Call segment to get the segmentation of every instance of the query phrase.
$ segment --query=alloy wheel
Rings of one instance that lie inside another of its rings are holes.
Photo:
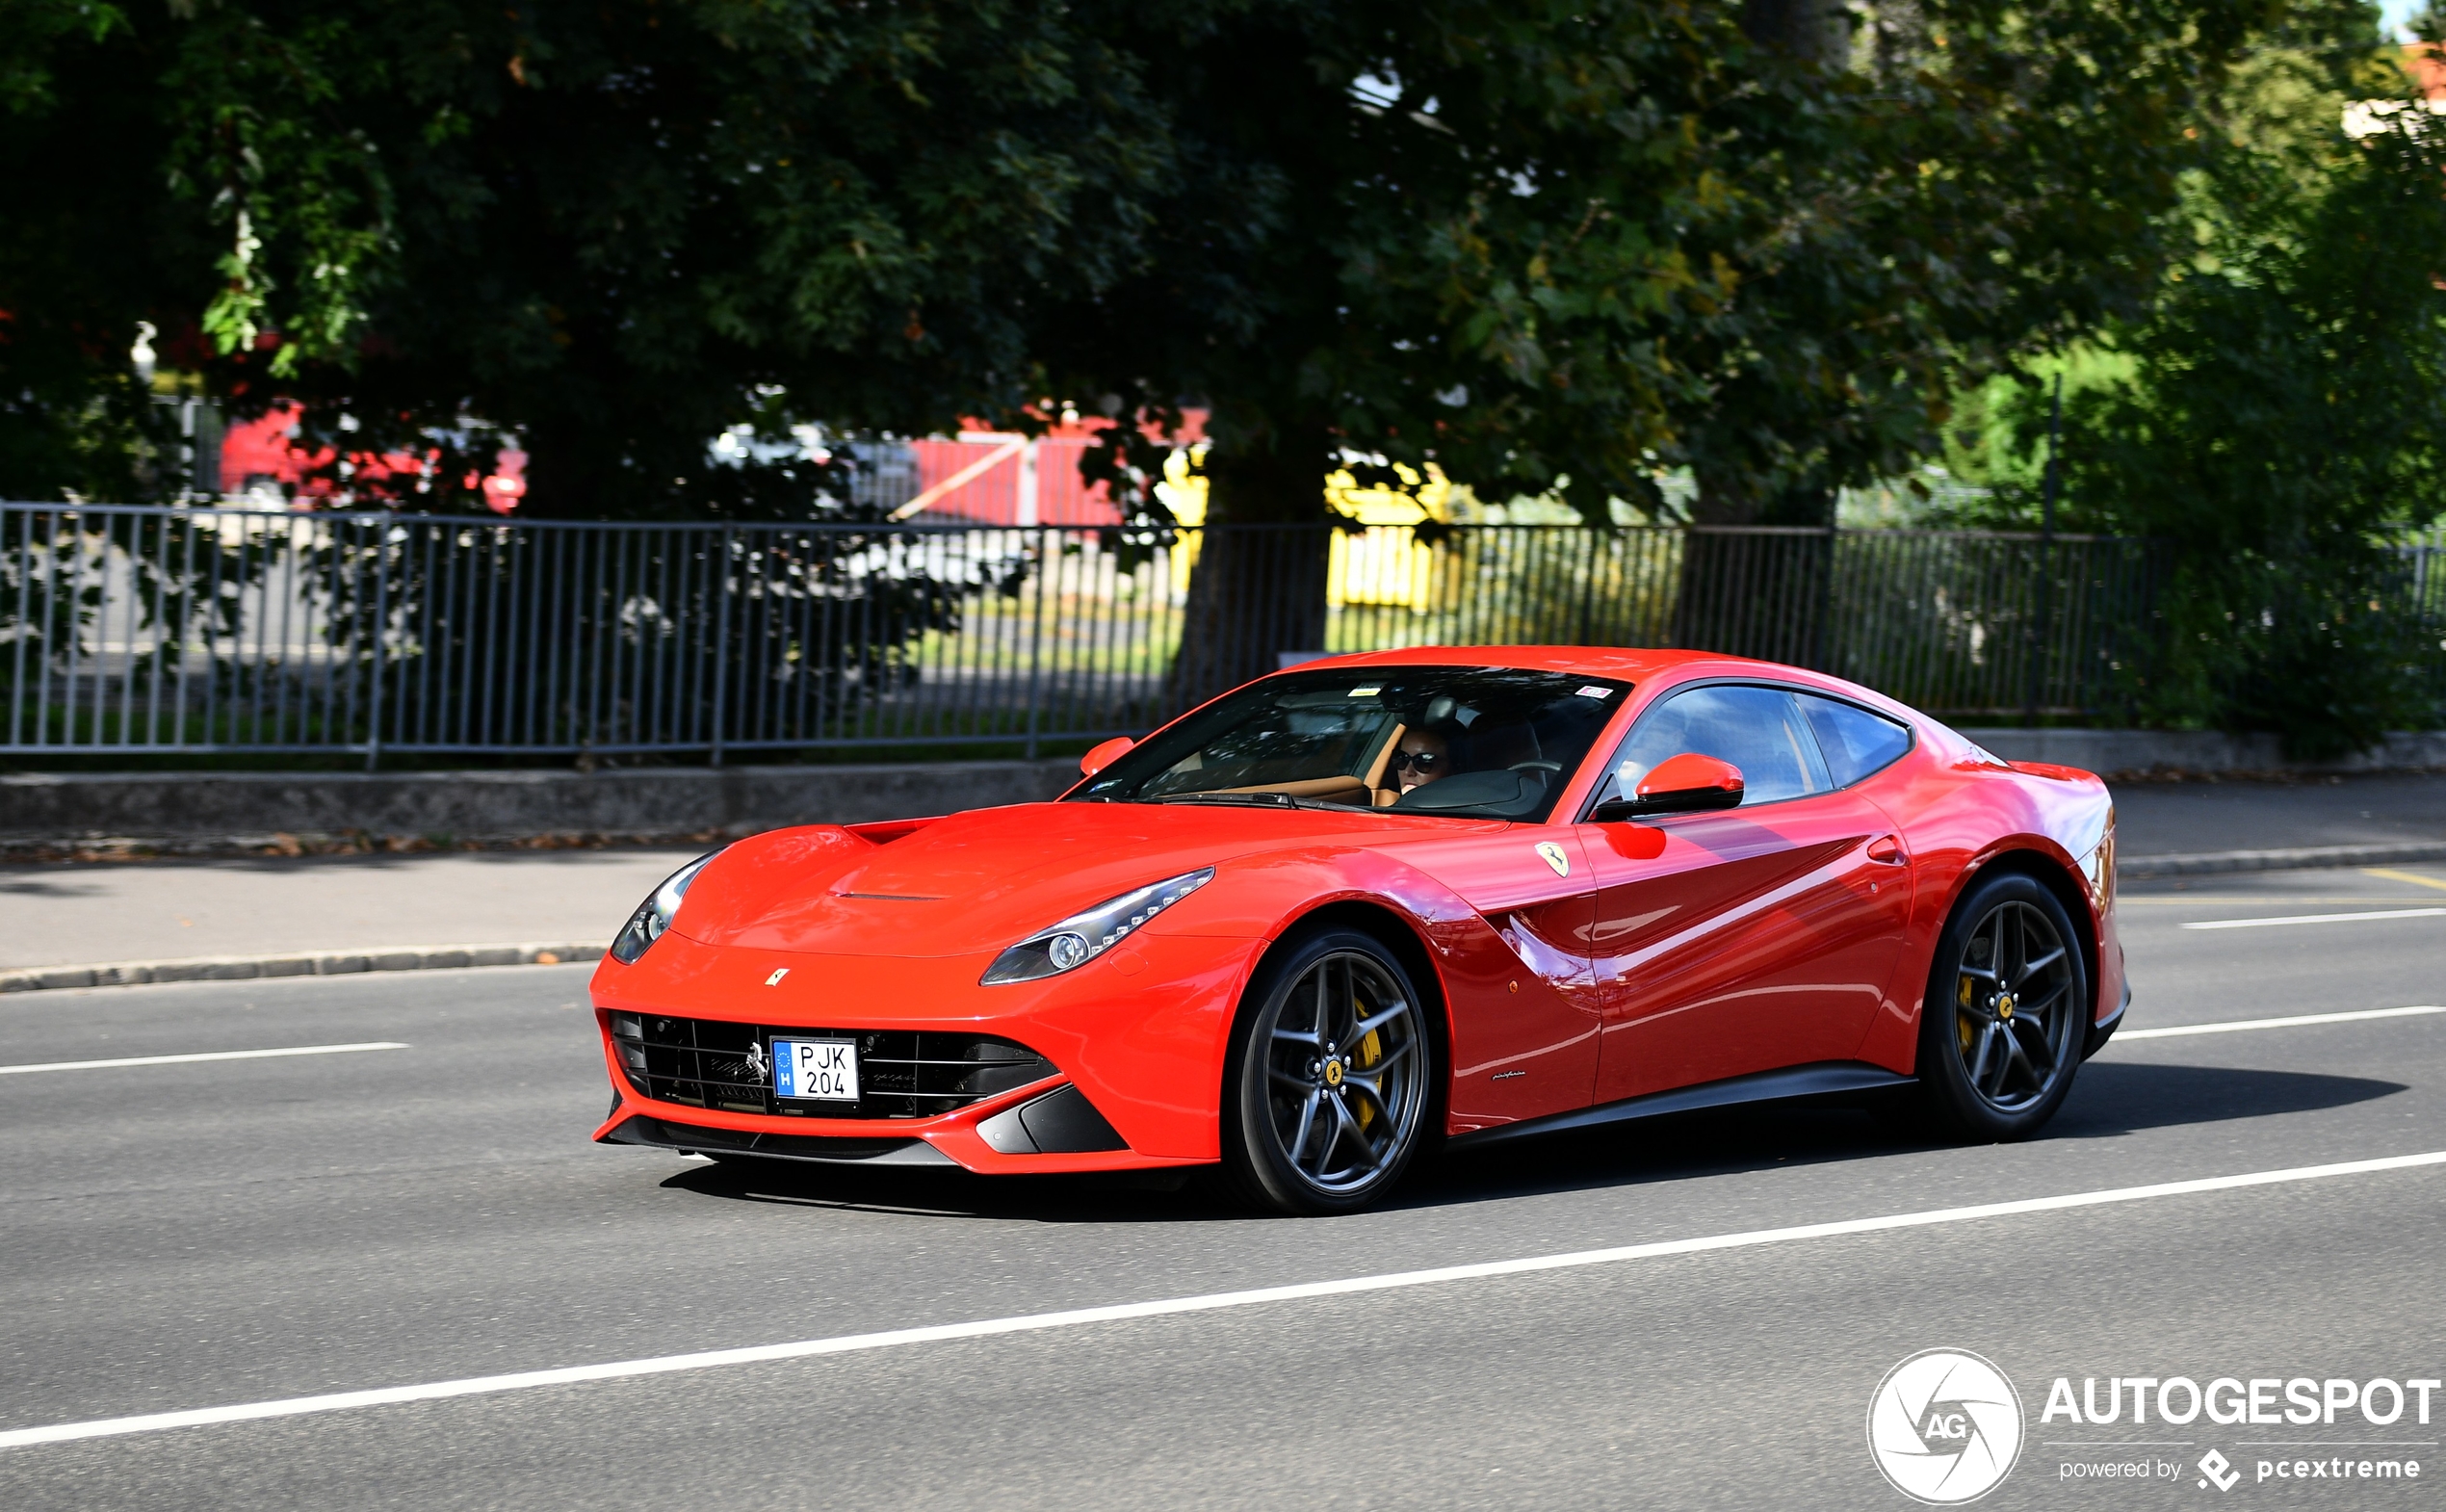
[[[2001,902],[1980,918],[1965,939],[1956,978],[1954,1042],[1970,1088],[1998,1113],[2016,1113],[2039,1104],[2051,1090],[2065,1067],[2076,1058],[2074,1001],[2075,968],[2068,942],[2048,915],[2026,901]]]
[[[1278,1155],[1302,1183],[1322,1196],[1344,1196],[1368,1188],[1398,1165],[1415,1136],[1426,1101],[1426,1055],[1418,1012],[1402,983],[1370,954],[1336,950],[1317,958],[1284,992],[1267,1032],[1265,1103]]]

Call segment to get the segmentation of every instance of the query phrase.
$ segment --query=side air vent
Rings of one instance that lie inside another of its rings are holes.
[[[978,1134],[990,1147],[1002,1154],[1056,1154],[1116,1151],[1128,1148],[1122,1137],[1076,1086],[1067,1086],[996,1114],[977,1125]]]

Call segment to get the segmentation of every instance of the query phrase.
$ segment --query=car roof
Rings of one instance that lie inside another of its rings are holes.
[[[1282,669],[1290,672],[1338,667],[1418,665],[1509,667],[1618,679],[1639,685],[1678,673],[1730,677],[1764,677],[1857,700],[1911,722],[1927,724],[1927,717],[1885,694],[1834,675],[1785,664],[1721,653],[1683,649],[1553,645],[1428,646],[1330,656]]]
[[[1304,670],[1347,665],[1440,665],[1495,666],[1600,676],[1638,681],[1699,663],[1780,674],[1803,670],[1753,659],[1691,650],[1548,645],[1432,646],[1337,655],[1300,664],[1286,670]]]

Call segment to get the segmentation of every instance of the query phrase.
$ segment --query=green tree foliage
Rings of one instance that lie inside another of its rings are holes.
[[[2232,61],[2319,0],[665,0],[600,7],[557,0],[0,0],[0,23],[31,40],[0,69],[8,169],[28,191],[1,229],[0,492],[101,491],[95,418],[142,416],[122,357],[138,319],[240,407],[298,397],[316,440],[346,411],[362,451],[480,421],[516,432],[532,455],[529,508],[542,514],[804,513],[822,477],[716,477],[704,443],[732,423],[929,430],[970,416],[1032,427],[1062,401],[1124,420],[1099,466],[1119,483],[1148,471],[1140,426],[1165,430],[1192,400],[1211,409],[1210,505],[1217,522],[1326,522],[1318,482],[1347,454],[1441,469],[1488,496],[1557,494],[1600,522],[1619,501],[1661,512],[1654,476],[1687,465],[1708,522],[1822,522],[1837,485],[1891,476],[1934,450],[1960,382],[2147,308],[2174,252],[2184,175],[2208,175],[2216,133],[2194,135]],[[1212,628],[1269,623],[1192,682],[1230,681],[1320,637],[1322,543],[1285,560],[1242,563],[1210,541],[1197,604]],[[444,504],[469,469],[451,456],[435,481]]]
[[[1557,493],[1600,523],[1618,500],[1661,514],[1654,476],[1686,465],[1700,477],[1699,519],[1721,523],[1821,523],[1839,484],[1890,475],[1935,447],[1955,377],[2144,302],[2163,265],[2161,220],[2196,149],[2181,132],[2201,88],[2267,16],[2276,0],[2069,4],[2031,11],[1983,0],[1901,4],[1852,13],[1815,0],[1744,6],[1659,3],[1346,4],[1142,13],[1137,49],[1180,59],[1163,78],[1189,193],[1164,209],[1144,270],[1048,332],[1052,384],[1160,421],[1170,395],[1212,401],[1211,520],[1323,521],[1314,479],[1340,452],[1441,468],[1489,497]],[[1288,636],[1322,618],[1320,566],[1296,560],[1215,570],[1267,598]],[[1270,648],[1256,644],[1210,680],[1257,671]],[[1218,604],[1217,623],[1251,621],[1246,606]]]
[[[1100,399],[1160,422],[1185,398],[1213,405],[1216,505],[1225,518],[1317,517],[1314,482],[1340,449],[1441,466],[1490,495],[1558,492],[1598,520],[1617,498],[1652,508],[1657,469],[1694,465],[1707,519],[1784,518],[1928,448],[1948,373],[2126,305],[2150,281],[2192,93],[2279,0],[2090,0],[2028,10],[1991,0],[1902,0],[1847,11],[1819,0],[1472,0],[1021,5],[665,0],[623,8],[429,0],[0,0],[35,45],[1,77],[15,161],[48,164],[39,202],[87,225],[24,224],[0,249],[0,309],[56,304],[44,259],[117,217],[149,277],[92,274],[117,294],[80,327],[108,349],[145,317],[208,352],[221,389],[258,404],[275,388],[369,424],[358,447],[473,413],[528,440],[539,512],[691,510],[705,435],[756,415],[919,430],[968,413],[1022,423],[1039,399]],[[109,216],[78,185],[126,189]]]
[[[1807,0],[1755,0],[1745,13],[1753,43],[1730,177],[1761,211],[1738,248],[1742,296],[1704,332],[1688,362],[1708,378],[1708,394],[1673,453],[1700,481],[1696,518],[1708,523],[1831,524],[1835,488],[1899,476],[1938,448],[1954,391],[2014,358],[2143,307],[2162,275],[2181,173],[2200,159],[2188,128],[2237,55],[2282,15],[2282,0],[2163,3],[2083,0],[2036,7],[1997,0],[1913,0],[1859,7],[1848,46],[1808,45]]]
[[[2387,730],[2433,722],[2438,715],[2417,670],[2436,654],[2410,643],[2393,529],[2439,515],[2446,438],[2446,131],[2409,102],[2403,73],[2377,47],[2365,13],[2339,7],[2255,58],[2202,120],[2215,149],[2186,183],[2183,222],[2196,243],[2144,316],[2116,325],[2066,404],[2065,512],[2074,526],[2165,538],[2180,555],[2163,596],[2168,653],[2137,689],[2139,713],[2152,722],[2279,731],[2296,754],[2329,755],[2371,745]],[[2018,431],[2025,456],[2043,444],[2043,398],[2035,384],[2017,401]],[[2027,488],[2008,504],[2027,521]]]
[[[476,418],[519,434],[532,453],[530,509],[545,514],[691,512],[775,490],[705,485],[706,441],[731,423],[799,416],[920,431],[1028,402],[1030,310],[1112,278],[1132,257],[1153,188],[1172,169],[1142,61],[1099,39],[1119,6],[693,0],[606,6],[530,0],[508,7],[440,0],[0,1],[0,27],[23,27],[40,42],[0,74],[12,186],[27,186],[0,235],[0,307],[13,318],[5,378],[41,359],[15,333],[39,321],[83,356],[87,395],[106,389],[141,318],[169,333],[169,351],[243,407],[291,396],[308,404],[308,438],[331,440],[342,410],[361,425],[346,444],[375,451]],[[0,491],[47,494],[79,480],[33,454],[0,479]],[[438,481],[447,496],[464,474],[454,456]],[[38,385],[76,409],[75,383]]]
[[[140,497],[149,489],[140,463],[161,427],[128,358],[139,320],[167,301],[182,262],[192,269],[209,258],[204,243],[182,241],[163,223],[154,122],[141,98],[110,91],[96,61],[131,47],[132,32],[119,7],[78,0],[0,0],[0,497],[59,497],[63,491],[108,498]]]

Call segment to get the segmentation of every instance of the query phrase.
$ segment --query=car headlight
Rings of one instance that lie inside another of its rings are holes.
[[[631,916],[611,946],[610,954],[623,965],[632,964],[668,928],[691,881],[718,852],[712,852],[691,861],[664,881]]]
[[[1211,879],[1215,873],[1210,867],[1143,887],[1073,916],[1005,950],[981,977],[981,985],[1033,980],[1067,972],[1106,952],[1132,932]]]

